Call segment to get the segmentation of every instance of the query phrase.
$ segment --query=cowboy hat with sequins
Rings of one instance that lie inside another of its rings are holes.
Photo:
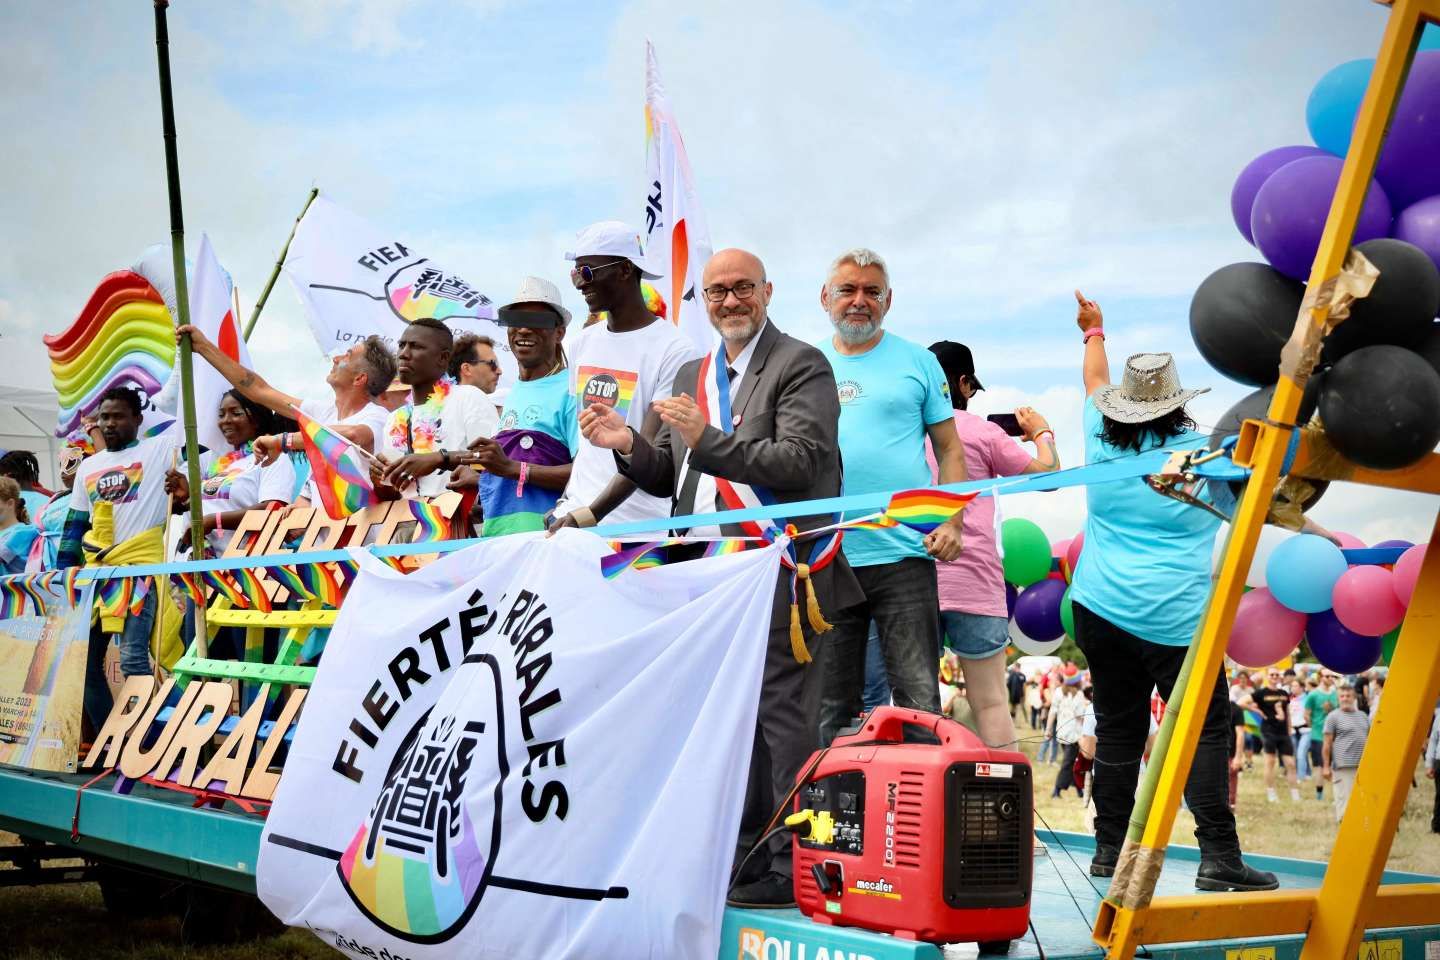
[[[1096,390],[1092,398],[1098,410],[1110,419],[1123,423],[1140,423],[1156,419],[1181,407],[1194,397],[1207,392],[1210,388],[1182,389],[1173,356],[1169,353],[1139,353],[1128,357],[1122,381],[1119,385],[1107,385]]]

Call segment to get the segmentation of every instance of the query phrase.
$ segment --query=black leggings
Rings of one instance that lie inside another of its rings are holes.
[[[1118,848],[1122,846],[1133,806],[1141,758],[1149,731],[1151,690],[1155,687],[1168,705],[1188,648],[1148,642],[1120,628],[1076,602],[1073,607],[1076,639],[1087,658],[1093,682],[1097,735],[1093,790],[1096,807],[1096,842]],[[1196,837],[1204,859],[1227,859],[1240,856],[1234,816],[1228,805],[1228,749],[1233,740],[1227,689],[1218,671],[1185,789],[1185,799],[1196,821]]]

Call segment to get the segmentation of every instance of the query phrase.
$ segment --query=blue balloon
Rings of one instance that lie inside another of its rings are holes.
[[[1332,594],[1335,583],[1349,568],[1341,549],[1327,539],[1316,535],[1302,534],[1281,543],[1270,556],[1266,566],[1266,584],[1277,601],[1290,609],[1309,614],[1319,613],[1332,607]]]
[[[1312,138],[1319,148],[1343,157],[1348,149],[1356,116],[1375,62],[1373,58],[1344,62],[1324,75],[1312,90],[1306,106],[1306,123]]]
[[[1434,50],[1440,49],[1440,24],[1428,24],[1422,32],[1417,51]]]

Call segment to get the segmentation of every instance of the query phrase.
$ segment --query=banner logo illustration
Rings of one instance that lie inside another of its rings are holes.
[[[491,299],[459,277],[431,266],[428,258],[421,257],[404,263],[388,275],[381,294],[377,295],[363,289],[311,282],[307,285],[313,290],[326,290],[355,295],[386,303],[396,317],[407,322],[424,317],[445,321],[493,319],[494,311]],[[410,251],[400,243],[379,248],[399,260],[404,260]],[[376,251],[360,258],[359,262],[370,269],[381,270],[380,252]]]

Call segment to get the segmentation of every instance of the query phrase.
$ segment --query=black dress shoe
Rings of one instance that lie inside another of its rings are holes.
[[[1090,866],[1089,871],[1092,876],[1103,877],[1112,877],[1115,872],[1119,854],[1119,848],[1105,844],[1098,844]]]
[[[793,907],[797,904],[794,898],[792,877],[771,871],[759,879],[736,887],[727,898],[727,904],[731,906],[756,909],[777,909]]]
[[[1265,891],[1277,889],[1280,883],[1273,873],[1257,870],[1247,865],[1238,857],[1222,860],[1202,860],[1196,876],[1195,887],[1202,890],[1226,892],[1245,891]]]

